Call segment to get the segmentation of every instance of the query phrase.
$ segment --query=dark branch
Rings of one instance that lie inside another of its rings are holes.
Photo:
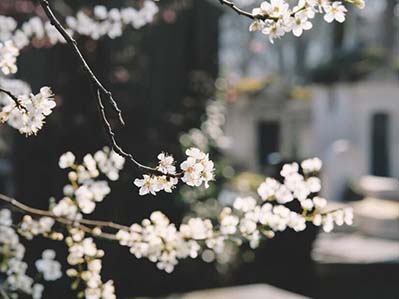
[[[255,16],[251,13],[244,10],[238,7],[234,2],[226,0],[219,0],[219,1],[221,5],[225,5],[229,7],[239,14],[249,18],[253,20],[257,19],[261,19],[259,17]]]
[[[18,99],[18,97],[11,92],[7,90],[0,88],[0,92],[2,92],[9,96],[15,103],[18,108],[26,111],[26,108],[22,105]]]
[[[65,39],[67,43],[71,48],[73,52],[78,59],[82,67],[88,76],[92,84],[97,99],[97,103],[100,111],[102,120],[111,144],[114,151],[125,158],[141,171],[150,174],[171,177],[181,177],[183,174],[165,174],[157,170],[157,169],[146,166],[136,161],[132,155],[128,153],[117,143],[114,131],[106,115],[105,108],[102,101],[102,96],[106,96],[108,100],[118,114],[120,122],[124,124],[122,117],[121,111],[112,96],[111,92],[107,90],[97,78],[87,63],[79,49],[75,40],[74,39],[61,24],[51,9],[47,0],[40,0],[40,3],[51,23]]]
[[[98,79],[93,72],[87,63],[77,45],[76,41],[67,31],[61,24],[51,9],[47,0],[40,0],[40,3],[44,11],[49,19],[51,23],[63,37],[71,48],[73,52],[79,61],[83,69],[86,73],[89,79],[94,86],[104,94],[107,96],[108,100],[118,115],[120,123],[124,126],[124,121],[122,116],[122,112],[113,98],[112,93],[104,87],[102,83]]]
[[[223,5],[228,6],[238,14],[246,17],[253,20],[263,20],[261,21],[269,20],[278,21],[278,18],[269,16],[270,15],[262,15],[264,14],[259,15],[255,15],[252,13],[244,10],[238,7],[233,1],[225,0],[218,0],[222,6]],[[304,7],[292,13],[291,16],[293,16],[298,12],[304,9],[307,6],[304,6]]]
[[[106,131],[112,145],[114,151],[120,155],[124,157],[142,171],[146,173],[160,176],[177,177],[181,177],[181,174],[165,174],[153,168],[144,165],[135,160],[133,156],[122,149],[117,143],[115,134],[112,129],[112,127],[108,120],[106,115],[105,108],[102,101],[101,93],[97,89],[97,102],[103,122]]]

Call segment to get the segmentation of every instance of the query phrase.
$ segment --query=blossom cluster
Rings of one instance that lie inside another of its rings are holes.
[[[106,147],[101,150],[96,152],[94,155],[88,154],[84,156],[82,164],[77,164],[75,155],[71,152],[64,153],[60,158],[58,164],[61,169],[70,169],[68,176],[70,183],[64,186],[63,190],[64,196],[60,201],[50,208],[54,215],[76,220],[82,218],[82,214],[89,214],[93,212],[97,203],[102,201],[109,194],[111,190],[106,180],[95,180],[102,174],[111,180],[117,180],[119,177],[119,173],[122,169],[124,165],[125,159]]]
[[[2,73],[6,75],[13,74],[17,72],[17,58],[19,55],[19,50],[14,44],[12,41],[7,41],[3,43],[1,41],[0,44],[0,69]]]
[[[255,19],[248,29],[251,31],[261,31],[263,34],[268,35],[270,42],[273,42],[275,38],[280,38],[288,32],[292,32],[295,36],[299,37],[303,32],[312,28],[312,24],[311,20],[315,17],[316,13],[324,14],[324,20],[329,23],[333,22],[334,20],[340,23],[344,22],[347,9],[341,1],[321,0],[299,0],[296,6],[295,5],[292,9],[286,0],[272,0],[268,1],[263,1],[260,6],[252,10],[252,14]],[[364,0],[343,0],[346,2],[354,5],[362,9],[365,5]]]
[[[38,299],[42,298],[42,293],[44,289],[43,285],[35,281],[32,277],[27,274],[28,264],[23,261],[25,253],[25,247],[20,241],[19,237],[16,231],[13,227],[13,221],[11,215],[11,211],[7,209],[0,209],[0,258],[2,262],[0,265],[0,273],[4,273],[8,276],[5,281],[0,283],[0,287],[13,298],[18,298],[18,294],[24,294],[29,295],[34,299]],[[37,270],[43,274],[43,278],[50,281],[58,279],[62,276],[61,268],[61,264],[55,260],[55,253],[51,250],[45,250],[42,255],[42,259],[36,261]]]
[[[189,256],[195,258],[200,248],[197,242],[193,240],[187,241],[176,227],[165,215],[158,211],[151,213],[150,219],[143,220],[141,224],[134,224],[130,227],[130,231],[120,230],[116,235],[119,240],[121,245],[129,247],[132,254],[137,258],[146,257],[151,261],[156,263],[158,268],[169,273],[172,272],[179,259],[185,258]]]
[[[132,7],[122,8],[113,8],[108,10],[105,6],[95,6],[92,12],[88,13],[82,10],[77,12],[76,16],[70,16],[66,18],[67,30],[73,35],[78,34],[96,39],[106,36],[113,38],[121,36],[124,29],[128,26],[138,29],[151,22],[158,11],[158,8],[154,2],[149,0],[145,0],[139,10]],[[32,39],[36,39],[41,40],[46,39],[52,45],[65,41],[59,32],[51,25],[49,21],[44,21],[38,17],[34,17],[26,21],[20,27],[14,18],[6,16],[0,16],[0,40],[12,40],[15,44],[17,48],[21,49],[29,45]]]
[[[108,148],[104,148],[93,155],[89,154],[85,155],[81,164],[77,163],[74,155],[70,152],[63,154],[58,161],[61,169],[70,169],[68,175],[69,183],[63,189],[64,197],[58,202],[50,201],[50,211],[52,215],[34,218],[29,215],[24,215],[21,221],[16,226],[16,231],[12,225],[11,212],[5,209],[0,211],[0,255],[4,263],[0,271],[7,273],[7,293],[12,294],[22,292],[29,295],[34,299],[40,299],[43,289],[42,284],[34,284],[34,280],[25,274],[28,266],[22,259],[26,248],[19,242],[18,234],[30,240],[35,236],[40,235],[58,241],[65,240],[69,251],[67,262],[75,268],[68,269],[67,274],[71,277],[75,277],[77,281],[84,283],[84,293],[86,298],[97,299],[115,299],[115,289],[112,280],[103,283],[101,277],[101,258],[105,253],[97,248],[93,239],[87,237],[80,227],[75,225],[67,226],[69,236],[64,239],[64,233],[57,232],[56,221],[57,217],[64,217],[77,222],[82,218],[82,214],[87,214],[93,211],[97,202],[102,201],[106,195],[111,191],[106,180],[95,180],[102,175],[111,180],[118,180],[120,171],[124,165],[125,159]],[[55,251],[46,249],[35,263],[37,269],[46,281],[52,281],[62,277],[61,264],[55,260]]]
[[[150,194],[154,195],[158,192],[162,190],[169,193],[174,189],[178,182],[178,177],[180,177],[183,182],[190,186],[194,186],[198,187],[204,185],[207,189],[209,186],[209,182],[214,179],[214,163],[209,159],[209,155],[196,148],[190,148],[186,150],[187,159],[180,164],[181,171],[180,175],[176,173],[176,168],[174,165],[175,161],[173,156],[162,153],[158,155],[159,162],[157,167],[155,169],[165,175],[151,175],[145,174],[142,179],[135,179],[134,184],[141,189],[139,189],[139,194],[142,195]]]
[[[171,272],[180,260],[188,257],[195,258],[202,252],[211,251],[216,255],[222,253],[228,240],[238,242],[248,241],[252,248],[257,248],[262,237],[272,238],[276,233],[291,229],[297,232],[305,230],[308,222],[322,227],[324,231],[329,232],[333,229],[334,225],[352,224],[353,215],[351,207],[328,212],[324,211],[328,201],[317,195],[321,188],[320,180],[314,175],[318,173],[321,167],[321,160],[314,158],[301,162],[302,170],[297,163],[285,164],[281,171],[282,183],[272,178],[267,178],[258,188],[258,197],[250,195],[236,198],[232,207],[226,207],[221,211],[217,223],[212,223],[211,219],[191,218],[177,228],[165,215],[158,211],[152,213],[149,219],[145,219],[139,224],[132,224],[129,230],[121,229],[116,236],[121,245],[129,247],[132,254],[139,258],[144,257],[155,263],[159,269]],[[298,203],[299,210],[287,208],[286,204],[294,201]],[[304,175],[300,174],[301,169]]]
[[[101,259],[104,255],[104,250],[98,249],[93,239],[86,237],[82,230],[76,228],[72,228],[69,230],[70,236],[66,238],[66,245],[67,243],[69,253],[67,259],[68,264],[77,268],[69,268],[67,271],[67,275],[72,278],[77,282],[84,281],[84,292],[85,298],[96,299],[116,299],[114,284],[112,280],[105,282],[102,281],[101,274],[102,263]]]
[[[49,236],[55,223],[54,219],[50,217],[42,217],[37,220],[32,218],[30,215],[25,215],[22,220],[20,224],[18,229],[18,233],[23,236],[27,239],[29,240],[33,239],[34,236],[40,235]]]
[[[54,96],[50,88],[45,86],[41,88],[39,94],[21,95],[14,99],[9,96],[1,98],[0,122],[3,123],[7,122],[7,124],[16,129],[22,134],[28,135],[36,134],[43,126],[46,117],[52,113],[52,109],[56,106],[56,102],[54,100]]]

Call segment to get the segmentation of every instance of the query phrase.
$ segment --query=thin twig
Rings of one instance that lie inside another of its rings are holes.
[[[150,174],[161,176],[174,177],[181,177],[182,175],[181,173],[175,174],[165,174],[158,170],[144,165],[135,160],[133,156],[123,150],[121,146],[118,145],[115,134],[112,129],[111,125],[108,120],[106,115],[105,108],[102,101],[101,93],[97,89],[97,102],[103,122],[106,131],[115,152],[131,161],[134,165],[144,172]]]
[[[18,108],[26,111],[26,107],[23,106],[18,99],[18,97],[11,92],[2,88],[0,88],[0,92],[3,92],[4,93],[12,99],[15,103]]]
[[[244,10],[238,7],[234,2],[226,0],[219,0],[219,1],[221,5],[225,5],[229,7],[239,14],[249,18],[253,20],[258,19],[260,19],[259,16],[255,16],[251,13]]]
[[[122,116],[122,112],[113,98],[112,93],[104,87],[102,83],[98,79],[95,75],[86,61],[83,56],[77,45],[76,41],[61,24],[59,20],[57,19],[49,5],[49,2],[46,0],[40,0],[40,4],[49,19],[51,23],[63,37],[71,48],[73,52],[79,61],[83,69],[88,76],[92,84],[104,94],[106,95],[109,101],[113,108],[117,113],[121,124],[124,125],[124,121]]]
[[[112,96],[111,92],[107,90],[97,78],[87,63],[77,45],[76,41],[61,24],[53,12],[47,0],[40,0],[40,3],[51,23],[64,38],[70,47],[88,76],[92,84],[97,99],[97,103],[100,111],[102,120],[111,144],[114,151],[120,155],[126,158],[136,167],[141,171],[146,173],[160,176],[175,177],[181,177],[183,173],[173,174],[165,174],[157,170],[157,169],[146,166],[140,163],[134,158],[132,154],[128,153],[117,143],[114,131],[106,115],[105,108],[102,101],[102,96],[105,95],[117,113],[118,113],[120,122],[124,124],[121,111]]]

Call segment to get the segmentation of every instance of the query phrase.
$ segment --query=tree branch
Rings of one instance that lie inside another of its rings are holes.
[[[242,15],[253,20],[257,19],[261,19],[260,16],[255,16],[251,13],[244,10],[238,7],[233,1],[223,0],[217,0],[219,1],[221,5],[225,5],[229,7],[234,10],[237,14]]]
[[[106,131],[112,145],[113,150],[120,155],[124,157],[130,161],[138,168],[142,171],[146,173],[155,175],[159,176],[176,177],[181,177],[182,175],[181,173],[175,174],[165,174],[158,170],[144,165],[135,160],[133,156],[122,149],[117,143],[115,134],[112,129],[112,127],[108,120],[106,116],[105,108],[102,101],[101,93],[97,89],[97,101],[100,112],[103,122]]]
[[[104,232],[98,233],[94,232],[94,227],[110,229],[113,230],[129,230],[129,227],[123,225],[108,221],[96,220],[92,220],[83,218],[78,220],[73,220],[65,217],[55,216],[52,212],[47,210],[43,210],[31,207],[17,200],[6,195],[0,193],[0,200],[20,211],[29,215],[39,217],[49,217],[53,219],[57,222],[66,225],[77,227],[90,234],[94,236],[110,240],[117,240],[114,234]],[[93,228],[89,227],[92,226]]]
[[[270,15],[255,15],[252,13],[244,10],[238,7],[233,1],[225,0],[218,0],[222,6],[223,5],[228,6],[238,14],[246,17],[253,20],[260,20],[264,21],[267,20],[271,20],[278,21],[279,18],[268,16]],[[305,6],[290,14],[293,16],[297,13],[305,8],[307,6]]]
[[[125,158],[141,171],[146,173],[160,176],[175,177],[181,177],[183,173],[173,174],[164,174],[156,169],[144,165],[135,160],[132,154],[127,153],[116,141],[115,133],[106,115],[105,108],[102,101],[102,96],[105,95],[119,116],[119,120],[124,126],[124,122],[122,117],[122,113],[112,96],[111,92],[107,90],[97,78],[84,58],[77,45],[76,41],[61,24],[60,22],[54,14],[47,0],[39,0],[42,7],[51,23],[64,38],[69,46],[70,46],[73,52],[78,59],[82,67],[88,76],[92,84],[97,100],[98,106],[105,129],[113,149],[117,153]]]
[[[0,88],[0,92],[3,92],[4,93],[12,99],[15,103],[18,108],[26,111],[26,108],[22,105],[18,99],[18,97],[11,92],[2,88]]]
[[[49,2],[46,0],[39,0],[42,7],[44,11],[49,19],[51,23],[63,37],[71,48],[73,52],[79,61],[83,69],[86,73],[94,87],[106,95],[111,105],[118,115],[120,123],[124,126],[124,121],[122,116],[122,112],[113,98],[112,93],[104,87],[102,83],[98,79],[84,58],[77,45],[76,41],[67,31],[61,24],[59,20],[57,19],[49,5]]]

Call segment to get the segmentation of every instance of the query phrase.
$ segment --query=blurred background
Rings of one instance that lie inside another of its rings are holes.
[[[196,190],[182,186],[174,194],[140,197],[132,182],[140,173],[127,166],[120,180],[111,185],[113,192],[97,209],[93,217],[128,224],[140,221],[155,209],[164,211],[176,224],[193,214],[214,219],[224,205],[230,205],[235,196],[254,191],[265,176],[278,176],[281,164],[315,156],[324,160],[322,194],[336,206],[349,204],[354,207],[355,222],[353,227],[341,228],[327,235],[312,227],[301,233],[287,231],[264,243],[256,250],[230,245],[222,256],[203,255],[201,260],[183,260],[172,274],[162,273],[148,260],[137,260],[124,248],[102,241],[97,242],[99,247],[105,249],[104,277],[115,279],[118,298],[197,298],[201,299],[236,298],[371,298],[397,298],[399,291],[399,90],[398,82],[399,64],[399,5],[397,0],[367,0],[365,10],[350,9],[345,24],[327,24],[321,19],[315,19],[312,29],[299,38],[288,35],[271,45],[263,34],[248,32],[249,21],[224,7],[216,0],[161,0],[160,9],[155,21],[139,30],[127,30],[122,37],[96,40],[78,36],[78,43],[88,61],[100,79],[111,90],[123,109],[127,127],[117,129],[121,144],[140,161],[150,165],[161,150],[171,153],[180,161],[186,147],[195,146],[207,151],[216,163],[217,179],[208,190]],[[20,57],[17,78],[28,83],[34,92],[44,85],[51,85],[57,96],[57,107],[38,136],[28,139],[6,126],[0,126],[0,191],[36,207],[47,208],[49,196],[60,197],[67,178],[57,165],[58,157],[69,149],[79,157],[104,147],[107,140],[87,79],[69,49],[61,44],[51,47],[46,40],[34,40],[31,47],[24,49]],[[99,4],[115,7],[138,6],[141,1],[56,0],[54,6],[62,17],[74,14],[77,10]],[[14,17],[21,22],[36,14],[43,16],[41,9],[27,0],[0,0],[0,14]],[[66,278],[48,285],[44,298],[74,298]],[[39,239],[29,243],[28,256],[35,258],[46,248],[55,248],[65,257],[67,253],[63,245]],[[234,2],[250,10],[261,1],[241,0]],[[220,291],[206,291],[222,287]],[[9,79],[0,78],[0,84]]]

